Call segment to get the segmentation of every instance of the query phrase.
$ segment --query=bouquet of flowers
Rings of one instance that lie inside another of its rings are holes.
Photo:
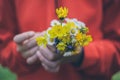
[[[66,18],[68,13],[68,9],[65,7],[59,7],[61,8],[57,8],[56,11],[58,19],[52,20],[50,26],[52,27],[49,27],[46,31],[46,33],[42,36],[37,37],[36,40],[37,44],[40,46],[52,45],[53,46],[56,48],[56,53],[62,54],[64,56],[68,56],[75,55],[81,53],[77,50],[81,48],[79,47],[83,47],[89,44],[92,40],[92,39],[91,35],[89,35],[87,34],[89,30],[83,22],[79,21],[78,20],[74,18],[72,19]]]

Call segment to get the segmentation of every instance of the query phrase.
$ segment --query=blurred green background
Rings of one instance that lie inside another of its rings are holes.
[[[17,80],[17,76],[13,73],[7,68],[2,68],[4,67],[0,66],[0,80]],[[120,80],[120,71],[118,72],[114,75],[113,74],[112,80]]]
[[[9,68],[3,68],[0,64],[0,80],[17,80],[17,76],[8,69]]]

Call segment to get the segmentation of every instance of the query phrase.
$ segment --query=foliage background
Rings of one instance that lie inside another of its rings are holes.
[[[13,73],[7,68],[4,67],[4,69],[0,64],[0,80],[17,80],[17,76]]]

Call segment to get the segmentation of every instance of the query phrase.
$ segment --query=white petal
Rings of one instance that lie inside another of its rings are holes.
[[[47,41],[48,45],[52,45],[56,42],[53,42],[55,41],[51,42],[49,37],[48,36]]]
[[[63,56],[66,57],[67,56],[71,56],[72,54],[72,52],[65,52]]]
[[[50,28],[52,27],[49,27],[46,32],[47,36],[50,37],[50,34],[47,32],[52,29]]]
[[[60,25],[60,22],[58,20],[54,19],[53,21],[52,19],[50,26]]]

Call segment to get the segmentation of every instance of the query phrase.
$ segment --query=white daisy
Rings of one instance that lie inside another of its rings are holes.
[[[61,23],[57,20],[55,19],[51,21],[50,26],[60,25]]]
[[[70,32],[70,35],[74,35],[75,36],[78,32],[77,28],[72,28]]]
[[[48,45],[52,45],[51,46],[56,43],[53,41],[55,40],[51,40],[50,37],[47,37],[47,41]]]
[[[85,27],[85,24],[82,22],[77,20],[77,19],[74,18],[72,19],[76,26],[80,29],[83,27]]]
[[[71,19],[68,18],[64,19],[68,22],[74,22],[75,24],[78,28],[78,29],[82,29],[80,28],[85,27],[85,24],[83,22],[79,21],[75,18]]]

